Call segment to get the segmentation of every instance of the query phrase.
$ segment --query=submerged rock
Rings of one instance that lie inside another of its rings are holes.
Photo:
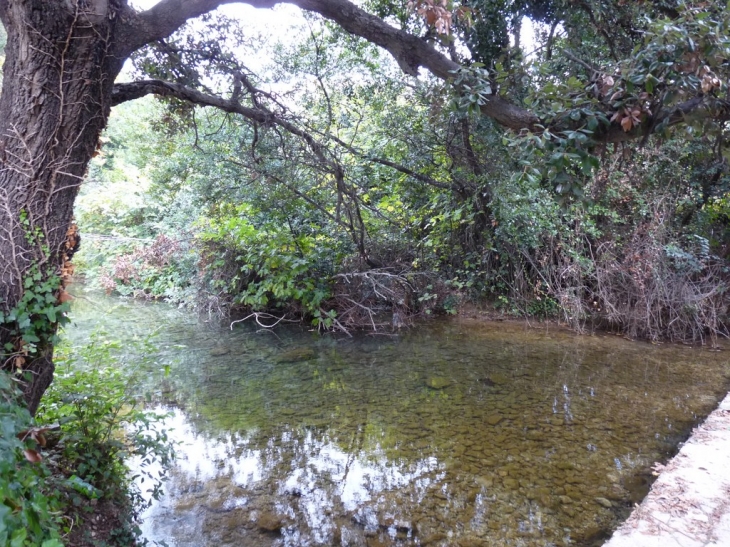
[[[289,363],[312,360],[316,357],[316,353],[312,348],[306,347],[302,347],[298,348],[294,348],[284,352],[275,357],[275,361],[278,363]]]
[[[489,380],[495,385],[500,385],[507,384],[510,380],[510,379],[507,375],[500,373],[497,373],[490,375]]]
[[[279,533],[285,524],[284,519],[280,516],[273,513],[265,512],[261,512],[256,520],[257,527],[263,531],[271,533]]]
[[[426,381],[426,385],[430,388],[435,390],[439,390],[444,389],[448,387],[452,384],[451,380],[443,377],[431,377]]]
[[[209,353],[211,356],[215,357],[227,355],[229,352],[230,354],[230,348],[229,348],[225,346],[219,345],[212,348]]]
[[[596,497],[594,501],[600,505],[606,508],[612,508],[613,506],[612,502],[605,498],[601,497]]]

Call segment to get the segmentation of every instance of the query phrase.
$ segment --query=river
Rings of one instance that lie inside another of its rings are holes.
[[[165,486],[165,496],[143,515],[143,537],[172,546],[483,546],[598,546],[649,490],[652,463],[665,461],[727,391],[730,367],[725,353],[679,346],[633,342],[611,335],[578,336],[554,326],[462,319],[436,320],[393,334],[321,335],[296,325],[265,331],[242,323],[231,328],[202,320],[168,305],[116,299],[93,293],[79,293],[65,336],[74,344],[84,343],[92,330],[100,328],[123,342],[151,334],[160,362],[169,364],[169,375],[150,370],[157,402],[170,412],[170,436],[179,442],[177,461]]]

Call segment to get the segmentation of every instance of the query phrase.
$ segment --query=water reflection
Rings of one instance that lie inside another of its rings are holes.
[[[713,408],[727,382],[728,363],[714,354],[677,347],[654,347],[611,337],[577,337],[557,329],[527,331],[522,325],[485,325],[467,321],[430,324],[395,337],[336,339],[288,328],[272,333],[208,328],[183,318],[165,306],[139,306],[128,302],[104,319],[110,330],[131,335],[159,324],[166,327],[157,340],[167,358],[175,359],[170,376],[159,380],[160,400],[174,411],[169,426],[181,445],[166,497],[145,515],[145,537],[180,546],[217,545],[359,545],[475,545],[544,546],[597,544],[647,491],[652,463],[667,457],[693,424]],[[112,303],[95,296],[94,306],[76,305],[77,328],[68,335],[81,339],[96,313]]]

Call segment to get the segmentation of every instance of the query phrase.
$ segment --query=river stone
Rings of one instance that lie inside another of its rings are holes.
[[[605,498],[601,497],[597,497],[593,500],[600,505],[606,508],[612,508],[613,506],[612,502]]]
[[[507,375],[500,373],[495,373],[491,375],[490,374],[489,378],[494,385],[502,385],[508,383],[510,379]]]
[[[211,356],[215,357],[227,355],[229,352],[230,354],[230,348],[220,345],[221,346],[216,346],[211,349],[209,353]]]
[[[425,546],[434,545],[447,539],[447,535],[440,532],[434,533],[421,538],[420,545]]]
[[[492,487],[493,483],[493,479],[490,477],[477,477],[475,480],[478,485],[488,489]]]
[[[427,387],[437,390],[445,389],[445,388],[450,386],[452,383],[449,379],[442,377],[430,377],[426,383]]]
[[[289,363],[312,360],[316,357],[316,353],[312,348],[306,347],[301,347],[299,348],[294,348],[278,355],[274,360],[278,363]]]
[[[510,490],[515,490],[518,488],[519,484],[518,480],[511,478],[508,477],[503,479],[503,483],[504,487]]]
[[[492,415],[488,415],[485,419],[485,422],[490,425],[494,426],[501,422],[503,420],[503,416],[499,414],[490,414]]]
[[[564,505],[573,503],[573,499],[570,497],[566,495],[560,495],[559,498],[560,503]]]
[[[459,547],[484,547],[484,540],[480,538],[470,537],[467,537],[459,539],[458,544]]]
[[[283,518],[275,514],[268,512],[261,512],[256,520],[257,526],[263,531],[271,533],[279,533],[284,526],[284,522]]]

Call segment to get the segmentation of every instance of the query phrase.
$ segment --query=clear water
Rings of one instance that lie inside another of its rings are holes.
[[[321,336],[300,328],[284,328],[271,332],[240,325],[230,328],[206,324],[168,306],[116,300],[90,294],[77,299],[67,337],[79,344],[99,325],[121,340],[158,330],[155,341],[172,367],[169,376],[159,381],[160,400],[173,411],[171,435],[181,442],[164,498],[144,514],[144,537],[176,546],[428,546],[599,546],[649,489],[652,463],[669,458],[694,425],[709,413],[727,390],[730,367],[726,354],[671,345],[655,346],[610,336],[576,336],[555,327],[530,328],[520,323],[488,323],[459,319],[429,323],[395,335]]]

